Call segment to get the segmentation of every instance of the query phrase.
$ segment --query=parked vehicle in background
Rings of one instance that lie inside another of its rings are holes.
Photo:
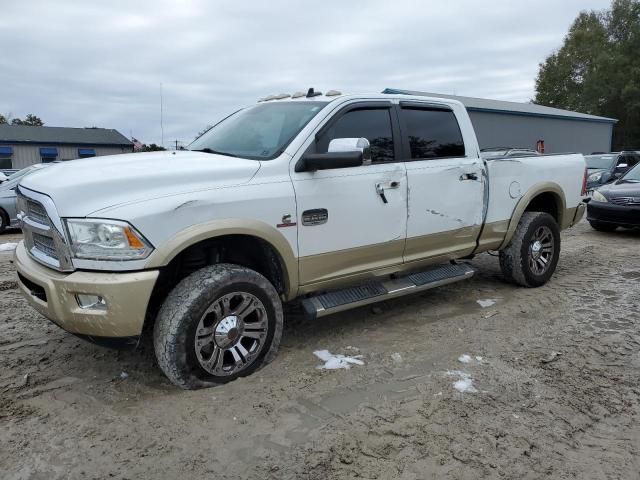
[[[343,95],[330,91],[326,96],[311,89],[306,93],[275,96],[232,114],[196,139],[187,150],[101,157],[98,176],[94,161],[82,160],[59,164],[25,178],[18,187],[18,203],[25,237],[14,252],[20,289],[33,307],[66,330],[101,344],[136,344],[143,331],[152,331],[158,365],[172,382],[183,388],[214,386],[250,374],[275,357],[283,330],[283,302],[300,301],[305,312],[313,318],[471,278],[475,269],[460,260],[488,250],[499,250],[501,270],[510,282],[531,288],[545,284],[554,273],[560,254],[560,230],[579,222],[584,212],[584,157],[579,154],[519,157],[517,163],[482,159],[469,114],[460,101],[398,94]]]
[[[618,227],[640,227],[640,162],[619,179],[595,190],[587,206],[587,219],[594,229],[607,232],[613,231]]]
[[[10,227],[17,227],[19,224],[17,217],[16,196],[16,188],[19,182],[27,175],[39,169],[49,166],[51,164],[37,164],[21,170],[8,177],[6,181],[0,184],[0,233]]]
[[[481,150],[481,154],[482,158],[487,159],[512,158],[517,157],[537,156],[541,154],[535,150],[527,148],[496,147],[490,148],[485,148]]]
[[[587,180],[587,190],[590,192],[600,186],[619,178],[640,161],[640,154],[633,152],[614,152],[607,154],[589,155],[585,156],[588,175]]]

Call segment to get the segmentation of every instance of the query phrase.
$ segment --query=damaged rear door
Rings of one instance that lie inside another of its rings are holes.
[[[482,224],[484,197],[484,165],[478,154],[470,123],[463,123],[464,131],[471,130],[469,141],[465,142],[458,118],[465,120],[462,111],[458,117],[450,106],[411,101],[400,103],[398,110],[403,141],[403,156],[407,170],[408,186],[408,208],[407,237],[404,255],[405,262],[440,256],[463,256],[473,252]]]

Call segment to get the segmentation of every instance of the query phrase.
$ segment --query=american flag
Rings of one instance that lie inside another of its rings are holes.
[[[133,142],[134,146],[134,151],[140,151],[144,149],[144,145],[137,139],[133,137],[132,137],[131,141]]]

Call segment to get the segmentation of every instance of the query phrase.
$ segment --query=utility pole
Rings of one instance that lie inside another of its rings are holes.
[[[163,119],[163,86],[161,81],[160,83],[160,118],[161,138],[161,146],[165,147],[164,146],[164,140]]]
[[[178,141],[176,138],[175,143],[175,149],[177,152],[178,148]]]

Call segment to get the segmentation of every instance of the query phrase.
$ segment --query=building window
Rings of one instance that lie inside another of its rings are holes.
[[[42,163],[50,163],[56,161],[58,155],[57,148],[53,147],[43,147],[41,148],[40,149],[40,154]]]
[[[12,161],[11,157],[13,153],[13,150],[11,146],[0,146],[0,169],[12,169]]]
[[[87,158],[94,157],[96,156],[95,149],[91,148],[79,148],[78,150],[78,154],[79,158]]]

